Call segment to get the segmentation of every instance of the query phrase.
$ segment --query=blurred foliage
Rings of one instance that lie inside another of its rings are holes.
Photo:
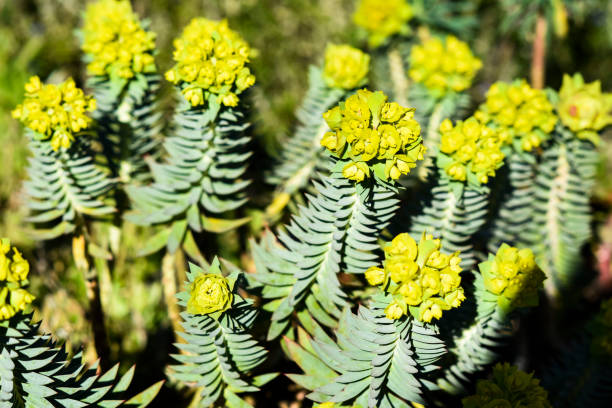
[[[91,343],[91,334],[85,321],[85,288],[81,276],[72,265],[68,243],[60,240],[34,245],[24,230],[21,184],[27,159],[27,150],[18,123],[11,118],[10,111],[21,101],[23,85],[31,74],[59,79],[71,75],[83,82],[84,69],[74,30],[79,24],[86,0],[0,0],[0,159],[0,231],[23,249],[33,265],[32,291],[37,294],[38,317],[44,317],[48,330],[67,343],[69,352]],[[172,41],[193,16],[203,16],[213,19],[227,18],[232,26],[259,52],[252,65],[258,84],[252,94],[255,118],[256,156],[251,167],[255,179],[261,180],[263,171],[276,153],[285,135],[291,132],[294,121],[294,110],[301,100],[307,86],[308,64],[321,62],[327,42],[358,42],[358,35],[351,23],[354,0],[133,0],[135,12],[151,20],[152,29],[157,33],[158,63],[162,71],[171,66]],[[120,360],[127,366],[141,360],[140,371],[164,365],[169,345],[173,340],[163,303],[159,272],[160,258],[135,258],[136,249],[144,239],[144,232],[132,226],[125,226],[123,252],[100,280],[112,344],[113,360]],[[560,38],[551,27],[548,33],[547,85],[559,88],[563,73],[581,72],[587,81],[601,79],[603,90],[612,88],[612,3],[606,0],[567,1],[568,34]],[[495,81],[528,76],[531,51],[533,10],[528,10],[527,19],[514,11],[520,2],[477,0],[478,32],[472,42],[477,56],[483,59],[483,69],[474,88],[476,101],[481,101],[487,88]],[[612,204],[612,182],[610,177],[612,151],[609,147],[601,150],[603,157],[596,194],[598,215],[597,222],[604,224]],[[216,244],[224,257],[234,260],[240,259],[238,239],[232,232]],[[601,234],[607,236],[612,226],[608,221]],[[166,107],[173,103],[170,92],[166,92]],[[153,381],[141,376],[144,384]],[[543,8],[548,1],[537,1]]]

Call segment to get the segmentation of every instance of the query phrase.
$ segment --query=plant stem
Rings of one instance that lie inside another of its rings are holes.
[[[407,95],[408,97],[409,82],[406,76],[406,69],[403,63],[401,54],[396,48],[388,52],[388,58],[391,78],[394,85],[394,98],[396,102],[403,106],[408,106]]]
[[[88,253],[86,240],[84,234],[79,234],[73,237],[72,245],[73,257],[76,265],[83,275],[86,288],[86,293],[88,301],[88,312],[90,320],[92,324],[92,330],[94,338],[94,343],[97,355],[100,360],[100,368],[105,371],[110,368],[110,348],[108,340],[100,294],[100,288],[98,274],[91,262],[91,258]]]
[[[177,331],[183,331],[180,322],[180,314],[176,296],[177,291],[176,264],[176,252],[174,253],[166,252],[162,260],[162,283],[164,298],[167,308],[167,312],[177,341],[181,341],[181,338],[176,335]]]
[[[545,79],[546,57],[547,19],[540,12],[536,20],[535,31],[532,53],[531,76],[532,87],[536,89],[541,89],[544,87]]]

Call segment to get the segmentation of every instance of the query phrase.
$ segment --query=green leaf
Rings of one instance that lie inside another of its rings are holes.
[[[251,218],[247,217],[236,219],[224,219],[202,216],[202,228],[209,232],[218,233],[222,233],[230,231],[235,229],[249,222]]]

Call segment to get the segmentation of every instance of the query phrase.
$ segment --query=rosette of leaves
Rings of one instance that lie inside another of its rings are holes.
[[[370,56],[348,45],[329,44],[326,50],[323,68],[311,66],[309,70],[308,89],[303,102],[296,114],[298,123],[293,135],[284,142],[277,163],[266,177],[267,182],[277,186],[273,202],[267,208],[268,215],[272,216],[281,212],[293,194],[304,189],[315,176],[317,172],[327,172],[327,160],[320,142],[323,136],[329,129],[322,115],[355,89],[366,84],[369,70]]]
[[[441,140],[439,151],[436,156],[437,176],[432,182],[431,197],[423,202],[421,213],[413,217],[411,223],[411,235],[415,237],[427,232],[442,240],[444,250],[450,252],[461,251],[462,267],[469,270],[475,264],[475,255],[473,251],[473,237],[485,224],[488,211],[490,189],[487,185],[503,162],[504,156],[500,149],[501,145],[496,131],[472,117],[464,121],[459,121],[453,126],[451,120],[444,120],[440,126]]]
[[[548,392],[540,385],[540,381],[533,377],[533,373],[529,374],[508,363],[499,363],[493,369],[492,375],[490,379],[478,380],[476,387],[476,394],[463,399],[463,408],[498,407],[518,407],[553,408],[548,399]]]
[[[347,308],[343,313],[333,340],[315,321],[303,316],[299,319],[306,328],[298,330],[298,343],[285,338],[289,356],[303,369],[303,374],[287,374],[291,379],[312,392],[306,396],[317,402],[325,402],[373,408],[406,407],[412,404],[425,404],[428,385],[427,373],[437,369],[436,363],[445,352],[444,344],[438,337],[437,326],[421,322],[410,315],[394,320],[385,317],[385,310],[391,298],[380,293],[374,296],[369,307],[361,305],[356,315]]]
[[[535,194],[534,213],[528,238],[544,271],[550,279],[547,288],[551,294],[569,287],[580,278],[582,258],[580,254],[581,249],[591,236],[591,210],[589,202],[592,192],[598,159],[596,144],[598,140],[597,132],[612,122],[610,111],[612,94],[602,94],[599,83],[584,84],[582,78],[566,76],[558,96],[554,100],[559,116],[560,122],[555,131],[550,146],[543,152],[538,174],[535,180]]]
[[[533,252],[529,249],[518,249],[503,243],[495,255],[490,254],[487,260],[479,264],[480,273],[476,273],[474,298],[476,302],[476,318],[466,313],[462,316],[465,325],[455,329],[449,353],[452,358],[450,366],[443,371],[443,377],[438,380],[439,387],[444,391],[454,395],[466,393],[474,376],[499,359],[499,352],[513,332],[511,321],[515,310],[538,306],[538,292],[545,278],[544,274],[536,264]]]
[[[198,407],[220,406],[235,407],[251,407],[237,393],[258,391],[258,387],[273,379],[277,374],[264,374],[253,377],[252,372],[265,361],[268,351],[256,342],[250,331],[257,316],[257,311],[252,305],[252,300],[242,298],[238,293],[238,287],[244,278],[240,272],[234,272],[226,277],[222,273],[219,261],[216,257],[206,272],[191,263],[187,276],[187,290],[178,294],[179,304],[187,309],[181,314],[183,330],[176,333],[186,341],[175,345],[183,352],[173,356],[180,364],[170,366],[172,377],[189,386],[198,388],[199,397]]]
[[[337,277],[339,272],[362,273],[375,263],[378,237],[398,208],[398,185],[395,180],[415,167],[423,152],[418,123],[412,119],[412,111],[395,103],[387,103],[384,93],[361,90],[325,114],[326,120],[332,130],[325,135],[320,143],[332,153],[328,158],[330,174],[314,184],[318,195],[308,196],[308,203],[278,235],[279,243],[272,234],[267,234],[261,243],[252,243],[252,250],[257,272],[253,278],[262,285],[262,295],[268,302],[263,309],[273,312],[268,336],[271,340],[284,332],[294,311],[307,309],[321,324],[335,328],[347,301]]]
[[[58,347],[48,334],[39,334],[39,323],[31,323],[32,316],[27,312],[34,297],[26,289],[29,264],[14,247],[12,259],[7,256],[10,248],[10,242],[3,238],[0,242],[0,408],[37,407],[81,407],[94,405],[101,407],[143,407],[148,405],[156,395],[163,382],[159,382],[127,401],[122,398],[134,376],[134,366],[117,380],[118,364],[104,374],[98,373],[97,363],[86,369],[80,361],[81,353],[69,359],[64,347]]]
[[[507,170],[497,184],[493,194],[499,198],[493,202],[499,205],[493,218],[492,235],[488,244],[491,251],[496,250],[503,241],[512,245],[528,245],[524,232],[529,228],[533,215],[534,185],[539,148],[541,144],[549,140],[557,119],[552,105],[545,91],[533,89],[525,80],[517,80],[510,83],[498,82],[492,85],[487,93],[487,98],[474,115],[481,121],[498,130],[498,134],[502,144],[502,150],[506,158]]]
[[[237,97],[255,82],[246,64],[250,54],[249,46],[233,31],[228,28],[226,21],[216,22],[196,17],[185,29],[182,35],[175,43],[175,59],[178,63],[166,73],[166,78],[174,83],[183,96],[175,113],[172,135],[165,140],[164,147],[168,154],[164,163],[150,162],[153,184],[145,186],[128,186],[127,192],[133,203],[133,211],[125,215],[127,219],[139,225],[168,225],[150,240],[145,247],[144,252],[154,252],[166,245],[170,252],[174,252],[193,231],[223,232],[243,224],[248,220],[220,218],[242,206],[247,200],[244,190],[251,183],[244,176],[251,153],[248,148],[250,138],[244,134],[249,125],[245,117],[243,99]]]
[[[104,217],[114,212],[115,208],[105,202],[106,193],[113,187],[113,182],[107,171],[95,163],[89,140],[92,136],[86,132],[92,120],[85,114],[95,108],[95,100],[85,95],[82,90],[76,87],[72,78],[59,85],[49,84],[44,86],[38,77],[33,76],[25,86],[26,93],[24,102],[13,111],[13,116],[21,121],[27,128],[26,134],[32,155],[27,169],[28,179],[25,183],[25,189],[28,199],[26,204],[30,211],[29,221],[35,224],[36,229],[32,233],[39,239],[51,239],[74,231],[83,224],[84,217]]]
[[[100,0],[88,5],[84,17],[83,27],[79,34],[89,77],[88,86],[92,89],[97,102],[97,108],[93,115],[97,121],[98,131],[109,165],[115,176],[120,176],[121,181],[128,182],[133,177],[140,181],[149,177],[145,161],[146,156],[155,155],[158,142],[157,137],[161,129],[161,114],[156,106],[160,80],[154,60],[155,51],[155,34],[149,30],[147,21],[140,21],[132,9],[129,0]]]
[[[574,407],[581,408],[591,407],[596,408],[603,408],[607,406],[612,396],[612,369],[610,365],[612,354],[612,300],[608,299],[602,302],[600,311],[573,335],[565,348],[556,352],[542,369],[542,384],[550,393],[552,402],[555,407],[564,408]]]

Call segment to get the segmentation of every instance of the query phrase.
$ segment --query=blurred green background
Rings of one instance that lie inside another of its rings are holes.
[[[10,112],[21,100],[25,81],[31,75],[39,75],[43,80],[73,76],[81,86],[84,81],[84,69],[74,31],[79,27],[86,0],[0,0],[0,236],[7,236],[25,252],[32,265],[32,292],[37,295],[37,316],[44,319],[44,328],[51,331],[72,350],[91,344],[90,330],[84,313],[86,301],[83,282],[70,260],[69,245],[65,242],[35,243],[27,237],[21,185],[27,160],[27,152],[20,125],[10,117]],[[305,91],[308,64],[319,63],[327,42],[350,42],[361,46],[361,38],[351,22],[355,0],[133,0],[135,12],[151,20],[151,28],[157,33],[158,65],[162,71],[171,66],[172,41],[192,17],[227,18],[231,27],[241,33],[259,53],[252,65],[259,82],[252,96],[256,157],[252,163],[268,163],[294,124],[294,111]],[[140,259],[129,256],[143,233],[132,227],[124,252],[102,282],[104,303],[113,349],[113,359],[127,365],[140,361],[138,378],[144,385],[164,376],[162,370],[173,339],[163,303],[159,275],[159,257]],[[604,90],[612,91],[612,2],[605,0],[572,1],[568,36],[559,38],[550,30],[547,72],[547,85],[559,88],[563,72],[582,72],[587,81],[601,79]],[[490,84],[499,79],[509,80],[516,77],[528,77],[532,34],[507,18],[513,1],[474,1],[478,22],[473,38],[462,38],[469,41],[485,64],[472,93],[478,102]],[[604,227],[612,200],[612,182],[608,176],[612,152],[606,145],[602,148],[602,163],[595,203],[600,239],[612,242],[612,234]],[[252,178],[261,179],[262,164],[251,166]]]

